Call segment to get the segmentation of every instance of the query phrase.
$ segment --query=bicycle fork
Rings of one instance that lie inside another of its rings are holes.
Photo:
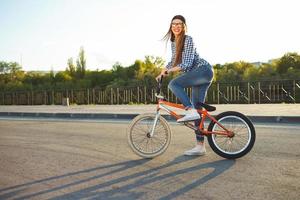
[[[150,133],[150,137],[153,137],[154,133],[158,120],[160,116],[159,110],[158,112],[157,110],[155,117],[153,125]]]

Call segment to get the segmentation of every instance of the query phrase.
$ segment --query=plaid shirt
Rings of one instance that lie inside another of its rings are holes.
[[[180,67],[182,71],[186,72],[190,71],[196,67],[200,67],[205,65],[209,65],[209,63],[203,59],[199,57],[198,52],[197,54],[196,48],[194,44],[193,40],[191,36],[186,35],[183,52],[182,53],[182,62],[179,64],[177,65]],[[175,42],[171,42],[172,54],[171,61],[167,64],[166,68],[168,69],[172,68],[175,61],[176,47],[176,46]]]

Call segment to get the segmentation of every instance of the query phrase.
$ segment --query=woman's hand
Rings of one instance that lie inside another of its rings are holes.
[[[162,77],[163,76],[167,76],[168,74],[167,70],[168,71],[167,69],[163,69],[160,74],[160,76],[159,74],[156,78],[157,83]]]

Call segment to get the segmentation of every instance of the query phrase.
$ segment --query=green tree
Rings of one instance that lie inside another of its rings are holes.
[[[277,73],[276,68],[277,66],[273,63],[268,63],[261,65],[261,67],[259,69],[259,75],[260,79],[264,80],[273,79],[273,80],[279,78],[279,74]]]
[[[289,68],[298,69],[300,70],[300,55],[299,55],[296,53],[287,53],[279,59],[277,65],[277,71],[281,76],[289,70]]]
[[[80,79],[84,78],[86,70],[86,62],[85,53],[83,47],[80,48],[79,56],[77,60],[77,67],[76,71],[77,75],[77,78]]]
[[[11,88],[20,87],[22,86],[22,82],[25,76],[25,74],[20,65],[16,62],[7,62],[1,61],[0,64],[0,88]]]
[[[258,71],[254,65],[250,63],[242,61],[238,61],[240,62],[227,63],[223,65],[218,64],[214,66],[215,74],[215,79],[213,80],[220,82],[226,82],[250,80],[256,75],[254,74],[258,74]],[[254,73],[253,75],[251,74]]]
[[[60,71],[62,72],[59,72],[55,74],[55,82],[67,82],[72,80],[72,78],[69,74],[69,73],[65,71]]]
[[[137,79],[142,80],[146,77],[144,76],[153,77],[153,79],[160,73],[162,68],[163,68],[165,62],[164,61],[161,57],[147,56],[145,56],[145,60],[143,62],[138,60],[136,62],[138,70],[137,75],[136,74]]]
[[[252,68],[247,68],[244,72],[243,77],[243,81],[255,81],[259,80],[259,67],[250,67]]]
[[[115,82],[128,80],[128,75],[127,77],[126,69],[121,65],[122,64],[118,62],[116,63],[112,66],[112,70],[113,76]]]
[[[85,78],[91,81],[91,87],[105,87],[110,84],[113,80],[113,75],[111,70],[104,70],[100,71],[87,71]]]
[[[70,76],[74,79],[76,78],[76,68],[73,61],[73,60],[72,56],[70,59],[69,57],[67,64],[68,66],[66,70]]]
[[[51,79],[51,73],[52,72],[43,74],[38,72],[27,72],[23,82],[24,83],[26,88],[31,89],[41,88],[42,89],[49,89],[54,83]]]

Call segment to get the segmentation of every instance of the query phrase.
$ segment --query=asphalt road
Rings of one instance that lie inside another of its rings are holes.
[[[222,200],[231,199],[280,199],[287,200],[300,199],[300,126],[281,126],[256,125],[257,139],[254,147],[250,153],[244,157],[237,160],[226,160],[218,156],[207,146],[207,155],[200,157],[189,157],[181,155],[184,151],[192,147],[194,143],[194,136],[188,128],[177,125],[170,126],[173,132],[171,144],[164,154],[154,159],[141,159],[133,153],[127,144],[126,129],[128,125],[126,122],[116,123],[58,121],[30,121],[0,120],[0,199],[123,199],[218,199]]]

